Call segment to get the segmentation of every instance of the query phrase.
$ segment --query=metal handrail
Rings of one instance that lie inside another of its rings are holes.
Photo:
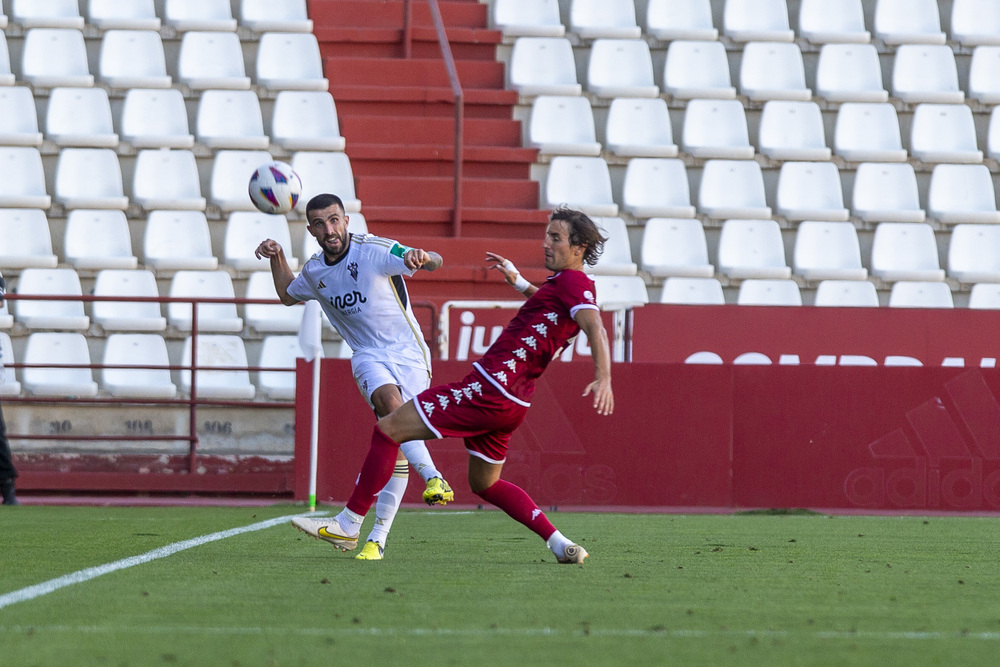
[[[454,155],[453,214],[452,236],[461,237],[462,227],[463,185],[462,181],[464,154],[464,94],[457,71],[457,67],[452,53],[443,21],[438,0],[428,0],[432,18],[451,86],[455,106]],[[404,58],[409,59],[412,55],[412,0],[405,0],[404,5],[403,48]]]

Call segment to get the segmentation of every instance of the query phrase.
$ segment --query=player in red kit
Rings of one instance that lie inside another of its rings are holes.
[[[346,551],[356,548],[361,524],[375,497],[391,476],[399,444],[408,440],[462,436],[469,454],[469,483],[474,493],[499,508],[540,536],[561,563],[582,563],[589,553],[560,533],[523,489],[500,478],[510,436],[523,420],[532,397],[535,382],[549,363],[581,330],[589,337],[596,374],[582,394],[593,396],[593,408],[601,415],[611,415],[614,407],[608,339],[596,303],[594,283],[583,271],[585,265],[595,264],[606,240],[592,220],[582,212],[561,208],[552,213],[543,244],[545,267],[553,273],[540,288],[523,280],[509,261],[492,252],[486,256],[511,284],[529,298],[496,341],[462,381],[429,388],[378,421],[360,477],[347,506],[325,529],[324,539]]]

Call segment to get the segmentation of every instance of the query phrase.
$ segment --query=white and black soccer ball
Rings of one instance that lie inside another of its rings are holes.
[[[270,214],[282,214],[291,211],[295,206],[302,192],[302,186],[301,179],[288,163],[273,161],[256,168],[249,181],[248,190],[251,201],[258,210]]]

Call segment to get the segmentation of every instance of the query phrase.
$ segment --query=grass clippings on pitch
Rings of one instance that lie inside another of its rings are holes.
[[[284,524],[211,542],[0,608],[0,657],[9,665],[122,665],[537,664],[786,664],[857,665],[992,664],[1000,648],[1000,569],[996,518],[789,515],[641,515],[552,513],[553,522],[592,553],[586,566],[557,565],[541,540],[497,511],[462,512],[405,510],[396,520],[383,562],[361,562]],[[0,596],[88,568],[143,554],[171,544],[301,511],[287,505],[264,508],[76,508],[25,506],[0,511]]]

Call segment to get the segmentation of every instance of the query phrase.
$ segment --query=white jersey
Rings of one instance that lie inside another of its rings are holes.
[[[351,234],[347,252],[333,265],[327,265],[322,251],[315,254],[306,262],[299,276],[290,283],[287,289],[289,295],[301,301],[317,299],[333,325],[354,352],[354,364],[369,359],[383,360],[402,365],[424,368],[430,375],[430,351],[423,338],[420,327],[413,313],[403,278],[415,272],[405,266],[403,256],[408,248],[393,240],[369,234]]]

